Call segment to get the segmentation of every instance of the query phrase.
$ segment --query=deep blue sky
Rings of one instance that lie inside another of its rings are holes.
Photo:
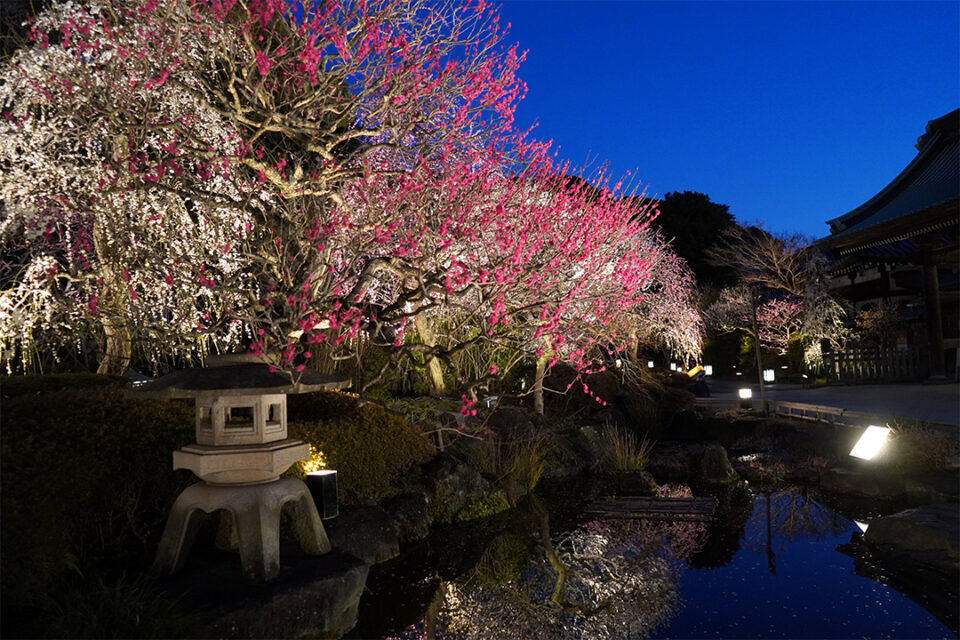
[[[518,126],[539,123],[534,135],[560,146],[560,155],[579,165],[607,161],[615,176],[633,170],[653,195],[685,190],[706,192],[713,201],[728,204],[739,222],[763,221],[769,231],[800,232],[819,238],[829,233],[825,222],[863,203],[895,177],[917,153],[913,145],[928,121],[960,107],[960,1],[869,2],[699,2],[506,0],[500,18],[512,24],[508,38],[530,52],[519,73],[530,89],[517,114]]]

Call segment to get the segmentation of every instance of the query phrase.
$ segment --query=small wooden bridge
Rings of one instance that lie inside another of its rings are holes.
[[[629,496],[619,496],[599,499],[587,505],[582,513],[595,517],[613,519],[647,519],[652,520],[705,522],[711,520],[717,505],[716,498],[711,497],[677,498]]]

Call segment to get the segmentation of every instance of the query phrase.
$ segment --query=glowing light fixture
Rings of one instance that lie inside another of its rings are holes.
[[[763,378],[764,382],[775,382],[775,373],[773,369],[765,369],[763,372]]]
[[[854,524],[862,531],[860,532],[866,533],[869,525],[866,523],[861,522],[857,521],[854,521]]]
[[[745,409],[752,409],[752,390],[749,388],[741,388],[738,393],[740,400],[740,408]]]
[[[676,363],[672,362],[670,364],[670,369],[671,371],[675,371],[677,370],[677,366]]]
[[[338,501],[337,470],[329,469],[316,470],[306,473],[306,483],[322,520],[337,517],[339,512]]]
[[[622,367],[622,360],[619,358],[617,358],[615,362],[615,366],[618,368]]]
[[[742,374],[742,372],[736,372],[737,377],[738,376],[741,376]]]
[[[712,365],[705,365],[704,367],[705,373],[705,375],[710,376],[712,376],[713,372],[713,368]]]
[[[890,430],[885,427],[870,425],[867,428],[850,453],[851,456],[867,460],[874,458],[880,451],[884,445],[888,437]]]
[[[688,377],[692,379],[696,378],[704,373],[704,368],[698,365],[687,372]]]
[[[655,365],[654,366],[654,361],[650,360],[652,361],[648,361],[647,366],[652,369]]]

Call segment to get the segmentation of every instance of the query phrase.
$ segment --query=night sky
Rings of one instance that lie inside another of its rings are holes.
[[[502,5],[501,19],[512,24],[507,41],[530,51],[519,72],[530,88],[517,113],[518,126],[537,124],[536,138],[553,140],[563,157],[580,166],[607,163],[615,176],[633,172],[653,196],[683,189],[707,193],[713,201],[728,204],[739,222],[762,222],[768,230],[821,237],[829,233],[825,222],[860,205],[891,181],[917,153],[913,146],[928,121],[960,107],[960,1],[941,2],[640,2],[509,0]]]

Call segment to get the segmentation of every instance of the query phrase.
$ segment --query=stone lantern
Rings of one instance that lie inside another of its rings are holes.
[[[198,526],[201,512],[210,513],[221,509],[229,514],[236,532],[244,575],[251,581],[268,581],[279,573],[279,530],[281,509],[288,503],[292,505],[295,533],[305,553],[317,555],[330,551],[330,544],[308,488],[300,479],[279,476],[295,462],[309,459],[309,445],[287,437],[286,395],[348,387],[350,379],[305,373],[294,384],[288,376],[245,354],[208,358],[208,367],[175,372],[139,387],[135,393],[162,398],[194,398],[196,407],[196,442],[173,453],[173,468],[190,470],[202,480],[182,492],[171,509],[154,565],[157,572],[172,574],[182,566]]]

